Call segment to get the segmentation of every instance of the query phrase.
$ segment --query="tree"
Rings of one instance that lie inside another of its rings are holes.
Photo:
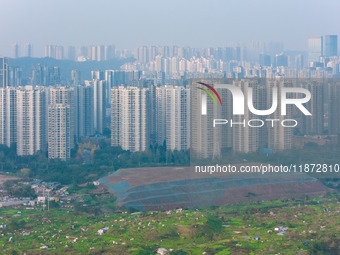
[[[20,174],[25,177],[29,176],[31,172],[31,169],[27,168],[23,168],[20,170]]]

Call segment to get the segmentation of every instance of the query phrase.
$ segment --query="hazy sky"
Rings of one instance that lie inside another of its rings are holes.
[[[74,46],[97,44],[115,44],[118,49],[131,48],[141,45],[172,45],[197,47],[220,46],[227,46],[228,42],[269,41],[283,41],[286,50],[295,49],[305,50],[307,46],[307,38],[314,35],[335,34],[340,35],[340,0],[205,0],[95,0],[0,0],[0,25],[1,29],[0,44],[0,54],[10,56],[12,42],[18,42],[21,46],[22,53],[24,43],[28,41],[34,45],[34,55],[39,56],[43,54],[43,48],[45,44],[76,45]]]

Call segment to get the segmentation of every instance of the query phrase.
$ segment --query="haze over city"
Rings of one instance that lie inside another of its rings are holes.
[[[2,33],[0,37],[0,254],[132,254],[136,255],[239,254],[340,254],[340,161],[340,107],[339,0],[182,0],[134,0],[0,0],[0,21]]]
[[[48,44],[57,44],[67,46],[72,45],[76,46],[96,44],[115,44],[118,49],[130,49],[142,45],[172,45],[196,47],[209,47],[226,46],[231,43],[246,43],[252,41],[278,41],[284,43],[284,50],[307,50],[307,37],[325,34],[339,34],[339,28],[340,18],[338,14],[340,7],[340,2],[334,0],[322,1],[302,1],[286,0],[272,1],[268,0],[252,1],[248,0],[240,1],[158,1],[154,0],[140,1],[88,1],[45,1],[3,0],[0,4],[2,12],[0,19],[2,26],[2,35],[0,39],[0,55],[11,56],[11,44],[15,42],[22,44],[29,42],[34,45],[34,57],[41,57],[44,53],[44,46]]]

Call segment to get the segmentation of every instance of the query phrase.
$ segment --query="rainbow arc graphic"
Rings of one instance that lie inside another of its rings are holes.
[[[199,89],[205,92],[206,92],[206,94],[202,94],[202,102],[201,106],[202,106],[201,110],[201,114],[204,115],[208,114],[207,113],[207,95],[208,95],[212,98],[215,105],[217,106],[217,104],[216,100],[214,96],[209,90],[199,87],[196,88]],[[222,102],[220,97],[216,90],[211,86],[207,84],[200,82],[198,82],[199,84],[204,86],[211,90],[217,97],[222,107]]]

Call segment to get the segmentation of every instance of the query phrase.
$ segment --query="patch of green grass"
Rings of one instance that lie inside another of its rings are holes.
[[[0,209],[0,224],[6,224],[8,228],[0,229],[0,254],[10,254],[15,251],[19,253],[40,254],[44,252],[58,254],[79,254],[102,253],[125,254],[155,254],[157,249],[161,247],[174,250],[171,254],[201,254],[205,252],[212,254],[296,254],[300,251],[304,253],[329,250],[336,251],[336,247],[340,245],[340,238],[338,234],[339,214],[338,196],[323,198],[313,198],[309,200],[283,200],[225,206],[213,208],[202,208],[198,210],[184,210],[180,213],[172,212],[169,216],[164,212],[145,212],[141,214],[122,213],[118,211],[114,213],[98,214],[80,212],[75,209],[53,208],[49,211],[17,209]],[[94,207],[99,201],[104,202],[103,197],[87,196],[86,204],[93,200]],[[287,226],[288,230],[281,237],[274,231],[274,227]],[[98,235],[97,230],[109,226],[109,231],[102,235]],[[14,238],[14,243],[8,243],[10,236]],[[49,246],[47,250],[39,249],[43,245]],[[261,240],[254,240],[254,236],[259,236]],[[14,216],[18,211],[22,211],[18,216]],[[230,225],[225,228],[221,225]]]

